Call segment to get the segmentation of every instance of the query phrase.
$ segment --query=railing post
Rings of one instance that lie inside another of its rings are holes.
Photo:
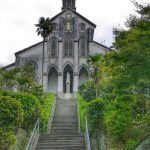
[[[85,136],[86,148],[87,150],[91,150],[90,140],[88,126],[88,122],[87,117],[85,117],[86,131]]]

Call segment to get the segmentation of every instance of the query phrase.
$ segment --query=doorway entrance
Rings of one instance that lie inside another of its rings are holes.
[[[67,67],[64,68],[63,75],[63,92],[66,93],[67,85],[67,75],[69,72],[70,78],[70,93],[73,93],[73,69],[72,68],[69,64],[65,66]]]
[[[56,69],[53,67],[52,67],[49,72],[48,77],[48,92],[50,92],[57,93],[58,85],[58,75]]]

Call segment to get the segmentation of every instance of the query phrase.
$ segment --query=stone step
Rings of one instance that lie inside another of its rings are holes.
[[[75,125],[76,126],[71,125],[73,126],[59,126],[53,125],[52,130],[60,130],[60,129],[65,131],[66,130],[75,130],[79,128]]]
[[[84,137],[72,137],[74,136],[70,137],[62,137],[56,136],[53,136],[49,137],[41,137],[39,138],[39,142],[42,142],[40,141],[45,142],[67,142],[65,141],[72,142],[76,142],[76,141],[80,142],[84,142]]]
[[[63,123],[67,122],[65,123],[69,122],[67,123],[71,122],[74,123],[72,122],[77,123],[78,120],[77,119],[67,118],[68,119],[60,118],[54,118],[54,122],[65,122]]]
[[[67,150],[74,149],[75,150],[79,149],[84,150],[85,147],[83,146],[78,145],[80,146],[77,145],[62,145],[52,146],[48,146],[44,145],[46,146],[37,146],[37,149],[35,150],[43,150],[47,149],[45,150],[54,149],[59,150],[57,149],[63,150],[61,149]]]
[[[55,134],[57,135],[49,134],[42,134],[41,133],[40,138],[44,138],[55,137],[59,137],[62,138],[60,137],[64,138],[68,137],[66,138],[71,137],[69,138],[73,137],[78,138],[83,138],[84,136],[84,134],[80,134],[76,133],[77,134],[69,135],[60,135],[62,134],[59,135]]]
[[[66,114],[58,113],[53,116],[56,118],[70,118],[68,119],[72,118],[76,118],[75,114]]]
[[[76,133],[78,131],[53,131],[53,130],[49,132],[52,134],[60,134],[60,135],[64,134],[71,135]]]
[[[63,146],[59,147],[54,147],[56,146],[52,147],[37,147],[36,150],[85,150],[85,147],[80,146],[72,147],[73,146],[67,147],[68,146],[62,147]]]
[[[63,124],[61,123],[53,123],[52,128],[55,127],[69,127],[67,128],[72,127],[78,127],[78,123],[76,122],[77,123],[67,124],[67,122]]]
[[[54,145],[61,146],[69,146],[71,145],[74,146],[72,145],[77,146],[84,146],[84,141],[80,142],[81,141],[48,141],[42,142],[44,141],[39,141],[38,146],[37,144],[37,148],[39,146],[56,146]]]

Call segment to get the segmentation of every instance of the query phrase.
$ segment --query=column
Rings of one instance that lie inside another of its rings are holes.
[[[73,91],[75,93],[77,93],[78,89],[78,86],[79,82],[78,84],[79,80],[78,82],[79,78],[79,77],[78,73],[74,73],[74,84],[73,88],[74,86]]]
[[[79,63],[78,48],[78,41],[73,42],[75,43],[74,50],[74,61],[75,65],[74,72],[77,73],[78,72],[78,68],[79,66],[78,67]]]
[[[74,78],[73,87],[73,91],[75,94],[78,90],[78,83],[79,81],[78,80],[79,76],[78,78],[79,73],[78,75],[79,61],[79,57],[78,50],[79,52],[78,47],[78,41],[75,41],[75,45],[74,54],[74,62],[75,66],[74,71]]]
[[[63,60],[62,62],[63,54],[63,42],[61,41],[59,41],[58,52],[58,93],[59,95],[63,93],[63,73],[61,72],[63,72],[62,68]]]
[[[48,78],[47,65],[48,56],[47,53],[48,47],[48,43],[46,40],[44,43],[44,58],[43,71],[43,85],[44,91],[46,91],[47,93],[48,89]]]

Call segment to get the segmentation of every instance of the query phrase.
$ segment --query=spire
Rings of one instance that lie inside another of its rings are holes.
[[[75,2],[77,0],[62,0],[63,5],[62,10],[67,9],[65,8],[70,8],[76,11]]]

